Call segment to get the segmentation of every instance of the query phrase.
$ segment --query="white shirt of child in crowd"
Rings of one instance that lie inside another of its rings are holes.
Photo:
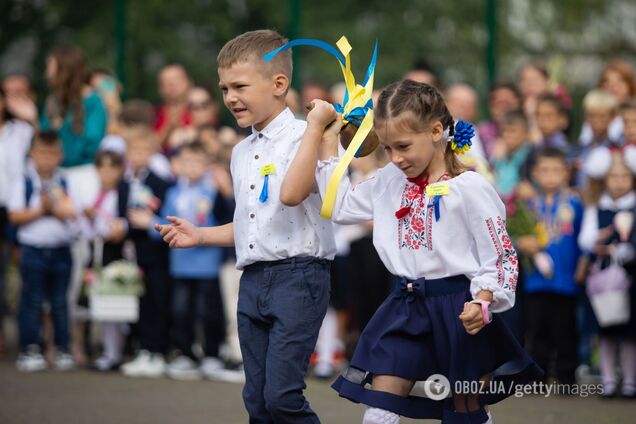
[[[155,153],[149,158],[148,167],[154,174],[167,181],[171,181],[173,177],[170,163],[167,157],[161,153]],[[100,144],[100,150],[115,152],[125,157],[126,153],[126,142],[123,137],[116,135],[106,135],[102,140]]]
[[[590,252],[594,251],[599,233],[598,212],[599,208],[604,210],[619,211],[623,210],[632,211],[636,208],[636,192],[630,191],[629,193],[615,200],[606,192],[601,195],[597,206],[590,206],[586,207],[584,213],[578,240],[579,247],[586,252]]]
[[[305,201],[295,207],[287,207],[279,201],[280,188],[287,170],[300,145],[307,123],[296,119],[290,109],[285,109],[260,132],[252,128],[252,134],[235,146],[232,152],[231,167],[236,205],[234,217],[234,237],[237,259],[237,268],[241,269],[247,265],[261,261],[273,261],[295,257],[306,256],[333,259],[336,252],[333,229],[331,222],[319,216],[322,202],[317,186]],[[262,174],[262,168],[268,165],[273,165],[274,171],[268,178],[268,197],[264,202],[258,201],[266,179]]]
[[[518,259],[506,230],[505,207],[491,184],[476,172],[468,171],[456,177],[430,185],[447,185],[449,192],[439,198],[439,221],[435,220],[434,198],[420,194],[418,185],[408,182],[403,172],[390,162],[373,177],[351,188],[347,176],[341,181],[332,218],[335,223],[348,224],[370,220],[374,220],[373,243],[382,261],[392,274],[410,279],[426,278],[435,279],[463,274],[471,280],[470,291],[474,297],[482,290],[493,291],[492,312],[503,312],[514,305],[518,271]],[[320,161],[317,170],[317,178],[321,194],[325,192],[329,178],[338,162],[338,158],[332,158],[326,161]],[[395,211],[410,205],[410,212],[401,219],[396,218]]]
[[[43,216],[27,224],[19,226],[17,230],[17,239],[20,244],[41,248],[51,248],[69,245],[77,239],[82,229],[76,220],[62,221],[52,216]],[[27,164],[26,169],[26,174],[32,183],[32,192],[27,206],[26,197],[26,182],[24,177],[17,179],[11,188],[8,206],[9,212],[38,208],[41,204],[41,196],[42,182],[40,178],[32,164]],[[73,190],[67,184],[66,195],[63,188],[61,171],[57,171],[49,183],[52,198],[65,195],[70,196],[75,209],[79,211],[80,201],[73,194]]]
[[[6,206],[8,202],[10,193],[10,188],[16,180],[23,178],[25,164],[33,132],[32,126],[25,122],[18,120],[8,120],[0,130],[0,206]]]

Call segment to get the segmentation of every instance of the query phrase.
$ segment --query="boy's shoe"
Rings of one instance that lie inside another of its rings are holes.
[[[331,379],[335,375],[336,371],[334,367],[331,363],[327,362],[318,362],[314,368],[313,371],[314,376],[319,379]]]
[[[36,345],[29,345],[18,357],[16,363],[16,367],[18,371],[27,372],[32,372],[45,370],[47,367],[46,361],[41,353],[40,347]]]
[[[94,362],[90,367],[91,369],[102,372],[116,371],[121,366],[121,362],[110,358],[106,356],[102,356],[97,359]]]
[[[61,351],[56,354],[54,362],[55,369],[59,371],[69,371],[75,368],[75,363],[74,359],[72,355],[66,352]]]
[[[636,399],[636,385],[628,384],[623,384],[620,395],[624,398],[629,399]]]
[[[245,375],[242,363],[233,363],[229,362],[225,364],[216,358],[208,357],[202,363],[202,372],[205,377],[211,380],[224,382],[241,384],[245,383]]]
[[[153,354],[146,350],[141,350],[133,361],[124,364],[121,368],[123,374],[129,377],[147,377],[154,378],[161,377],[164,373],[166,364],[162,354]]]
[[[201,377],[201,372],[198,367],[196,362],[188,356],[182,355],[172,361],[166,368],[166,373],[168,377],[178,380],[183,380],[188,381],[199,380]]]

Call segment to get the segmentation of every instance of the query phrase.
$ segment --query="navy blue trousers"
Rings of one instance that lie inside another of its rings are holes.
[[[298,257],[274,262],[261,262],[247,266],[241,278],[238,305],[238,330],[246,377],[243,398],[251,424],[320,423],[318,418],[303,395],[306,385],[304,381],[309,363],[328,304],[330,291],[330,261],[307,257]]]

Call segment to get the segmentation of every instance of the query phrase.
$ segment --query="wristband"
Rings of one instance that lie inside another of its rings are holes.
[[[475,299],[470,302],[471,303],[479,304],[481,305],[482,317],[484,324],[485,325],[489,324],[492,320],[492,314],[489,308],[489,307],[491,303],[492,302],[480,299]]]

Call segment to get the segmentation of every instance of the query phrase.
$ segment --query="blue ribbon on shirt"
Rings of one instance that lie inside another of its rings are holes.
[[[264,183],[259,197],[259,201],[262,203],[266,203],[265,202],[268,198],[268,185],[269,175],[265,175],[264,179]]]
[[[434,207],[435,219],[436,222],[439,221],[440,215],[440,200],[441,196],[438,195],[433,197],[433,204],[430,204],[426,206],[429,207]]]

